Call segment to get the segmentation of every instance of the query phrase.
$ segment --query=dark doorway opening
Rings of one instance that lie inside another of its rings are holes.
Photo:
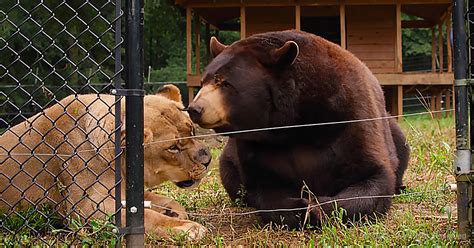
[[[341,40],[340,25],[340,16],[301,16],[301,30],[304,31],[315,34],[324,38],[336,44],[340,44]]]

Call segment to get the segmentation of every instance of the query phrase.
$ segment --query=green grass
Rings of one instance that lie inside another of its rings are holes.
[[[241,213],[254,210],[230,201],[220,182],[217,159],[222,149],[222,143],[217,143],[211,152],[214,158],[207,176],[198,188],[192,191],[179,189],[171,183],[167,183],[153,190],[176,200],[186,207],[192,219],[206,226],[210,233],[200,242],[189,242],[181,235],[165,241],[155,237],[147,236],[147,244],[151,246],[182,246],[209,245],[218,247],[244,245],[242,246],[311,247],[375,246],[452,247],[466,246],[470,244],[460,242],[457,238],[456,223],[455,193],[447,190],[447,184],[456,183],[452,171],[455,135],[453,118],[433,119],[429,116],[412,116],[404,119],[401,124],[411,147],[411,157],[404,181],[407,188],[403,194],[394,198],[392,208],[388,215],[369,222],[358,222],[348,225],[343,223],[338,213],[333,214],[319,230],[291,231],[275,226],[262,226],[257,216],[253,214],[240,216],[232,216],[227,213]],[[76,236],[78,244],[85,246],[92,244],[111,244],[115,237],[111,231],[114,227],[108,222],[99,222],[86,226],[79,222],[69,230],[46,231],[46,237],[55,240],[61,237]],[[26,232],[14,238],[22,244],[37,244],[33,234]],[[215,145],[215,141],[206,140]]]

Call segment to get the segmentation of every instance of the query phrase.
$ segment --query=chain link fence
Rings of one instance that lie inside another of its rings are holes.
[[[95,245],[120,243],[120,215],[115,213],[120,210],[121,180],[120,176],[121,114],[120,97],[104,94],[120,87],[122,43],[121,30],[121,0],[97,0],[93,1],[67,0],[22,1],[12,0],[1,0],[0,5],[0,211],[0,243],[8,246],[27,245],[84,244]]]

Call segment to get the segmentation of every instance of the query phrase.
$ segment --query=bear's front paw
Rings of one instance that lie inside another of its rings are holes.
[[[308,211],[307,210],[307,215],[309,218],[309,223],[316,226],[320,226],[322,222],[323,221],[328,218],[326,210],[324,209],[327,209],[331,203],[331,199],[328,197],[312,197],[309,202]]]

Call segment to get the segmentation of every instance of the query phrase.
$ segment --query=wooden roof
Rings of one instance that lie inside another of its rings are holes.
[[[254,5],[265,6],[284,6],[300,4],[301,5],[337,5],[342,2],[339,0],[175,0],[176,3],[185,6],[203,7],[244,6],[250,6]],[[451,4],[452,0],[345,0],[344,3],[348,5],[357,5],[361,4],[368,5],[391,4],[395,4],[399,3],[404,5],[407,4]]]
[[[250,7],[263,6],[294,6],[298,3],[303,7],[308,6],[318,7],[340,5],[340,0],[301,0],[297,1],[293,0],[175,0],[178,5],[193,7],[195,12],[209,23],[222,30],[238,30],[237,22],[233,23],[232,20],[240,17],[240,6]],[[344,3],[348,5],[380,5],[401,3],[401,12],[422,18],[426,23],[422,27],[430,27],[438,23],[451,5],[451,0],[345,0]]]

